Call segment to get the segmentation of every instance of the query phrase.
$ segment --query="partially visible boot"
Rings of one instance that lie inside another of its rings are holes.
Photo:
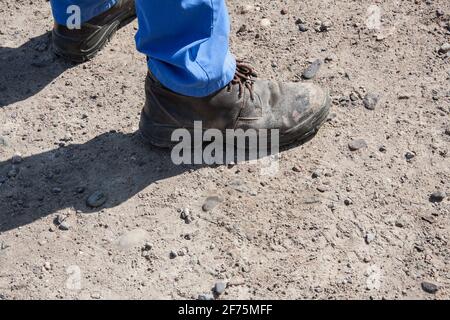
[[[172,147],[177,143],[171,141],[172,132],[181,127],[193,132],[195,121],[201,121],[203,130],[218,129],[225,133],[226,129],[255,129],[258,133],[259,129],[279,129],[279,146],[284,146],[292,143],[305,141],[315,134],[327,118],[330,107],[330,98],[328,92],[318,86],[311,83],[284,83],[276,81],[258,80],[252,68],[239,61],[234,79],[227,87],[207,97],[199,98],[180,95],[166,88],[149,72],[146,81],[146,102],[141,115],[140,131],[145,141],[155,146],[168,148]]]
[[[136,17],[135,0],[119,0],[116,4],[107,11],[82,24],[80,29],[70,29],[65,26],[55,23],[52,34],[53,44],[53,50],[57,55],[74,62],[79,63],[89,60],[95,56],[106,44],[116,31],[130,22]]]

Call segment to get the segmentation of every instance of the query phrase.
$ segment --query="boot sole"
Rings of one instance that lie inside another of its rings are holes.
[[[85,49],[81,51],[74,51],[64,50],[57,44],[67,41],[72,41],[70,38],[61,36],[52,30],[53,48],[53,52],[58,56],[66,60],[76,63],[82,63],[90,60],[96,56],[107,44],[112,38],[115,33],[120,29],[124,27],[130,23],[136,18],[136,14],[129,14],[123,18],[115,21],[103,27],[104,29],[100,31],[94,44],[89,48]]]
[[[331,100],[329,95],[327,95],[322,107],[319,112],[315,113],[298,125],[290,130],[289,133],[280,137],[280,147],[285,147],[294,144],[301,144],[307,141],[317,133],[322,125],[326,122],[331,106]],[[171,141],[172,132],[179,128],[172,126],[166,126],[153,123],[151,119],[142,111],[139,131],[141,136],[145,143],[154,146],[161,148],[172,148],[178,143]],[[194,133],[193,129],[188,129],[192,137]],[[299,128],[302,128],[301,132],[299,134]],[[310,123],[309,127],[304,124]],[[225,131],[221,133],[225,135]]]

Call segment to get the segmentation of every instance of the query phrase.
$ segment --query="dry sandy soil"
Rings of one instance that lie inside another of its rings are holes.
[[[232,47],[236,55],[250,61],[264,78],[299,81],[307,64],[316,59],[326,60],[314,80],[329,88],[333,99],[332,116],[314,140],[282,152],[279,172],[274,176],[261,175],[257,163],[243,163],[232,167],[172,166],[169,152],[143,145],[136,131],[144,98],[145,58],[135,51],[133,36],[137,28],[136,21],[121,30],[101,54],[88,63],[73,66],[52,56],[49,33],[53,24],[47,1],[0,0],[0,299],[153,299],[196,299],[199,294],[208,293],[217,281],[228,285],[219,299],[273,298],[278,299],[382,299],[450,299],[450,202],[448,196],[439,202],[429,200],[433,192],[450,193],[450,59],[442,45],[450,41],[450,3],[446,0],[413,1],[337,0],[311,1],[285,0],[278,1],[228,0],[232,22]],[[87,208],[86,199],[97,190],[107,195],[107,202],[99,209]],[[217,194],[224,200],[210,212],[201,210],[206,198]],[[362,100],[368,92],[381,97],[374,110],[366,109]],[[363,138],[367,146],[351,152],[349,142]],[[190,209],[191,224],[180,218],[180,209]],[[242,5],[254,5],[249,13],[243,13]],[[299,31],[299,21],[310,28],[305,32]],[[260,24],[263,18],[270,19],[271,26]],[[314,30],[321,20],[325,28]],[[377,8],[381,9],[381,19],[377,20]]]

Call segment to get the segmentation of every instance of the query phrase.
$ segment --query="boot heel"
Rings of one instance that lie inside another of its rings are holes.
[[[165,126],[154,123],[145,112],[141,112],[141,118],[139,128],[140,133],[144,141],[149,144],[162,148],[172,148],[175,144],[171,139],[173,133],[175,129],[174,127]]]

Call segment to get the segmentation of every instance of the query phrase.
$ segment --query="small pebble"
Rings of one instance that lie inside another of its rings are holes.
[[[188,208],[184,208],[181,210],[180,217],[183,220],[187,219],[190,215],[190,210]]]
[[[59,225],[59,229],[63,231],[68,231],[70,229],[70,225],[66,222],[64,221]]]
[[[177,256],[182,257],[186,255],[187,253],[187,248],[183,248],[179,250],[178,249]]]
[[[300,24],[298,25],[299,31],[303,32],[307,32],[309,29],[310,28],[306,25],[304,24]]]
[[[198,300],[205,301],[209,301],[214,300],[214,296],[211,294],[201,294],[198,296]]]
[[[191,224],[194,220],[195,219],[191,216],[187,216],[185,220],[184,218],[185,223],[187,224]]]
[[[77,187],[76,192],[76,193],[80,194],[85,192],[85,187]]]
[[[321,177],[322,174],[320,170],[315,170],[314,172],[313,170],[312,177],[313,179],[317,179],[317,178]]]
[[[255,6],[253,5],[246,5],[241,8],[241,14],[245,14],[255,11]]]
[[[365,240],[367,244],[369,244],[375,240],[375,234],[371,233],[367,233],[365,237]]]
[[[438,8],[437,10],[436,8],[436,16],[439,17],[443,16],[445,13],[442,9]]]
[[[322,22],[322,23],[320,27],[320,31],[322,32],[325,32],[330,31],[333,25],[334,24],[330,21],[326,21]]]
[[[103,193],[99,191],[97,191],[87,198],[86,203],[89,207],[96,208],[100,207],[105,204],[107,200],[107,196]]]
[[[325,57],[324,61],[327,63],[337,60],[337,55],[333,53],[329,54],[329,55]]]
[[[242,33],[247,31],[247,26],[244,24],[242,25],[241,26],[237,31],[237,34]]]
[[[101,294],[97,292],[91,294],[91,298],[97,300],[101,299]]]
[[[151,243],[147,242],[146,242],[143,247],[142,250],[146,251],[150,251],[153,247],[153,245]]]
[[[204,212],[208,212],[213,210],[219,203],[223,201],[219,196],[212,196],[208,197],[202,207],[202,209]]]
[[[3,242],[1,242],[0,245],[0,250],[4,250],[10,247],[10,246],[6,244]]]
[[[448,52],[450,52],[450,43],[446,43],[442,45],[439,50],[439,53],[444,54]]]
[[[436,294],[439,289],[439,287],[435,284],[429,282],[423,281],[425,282],[422,282],[421,286],[424,291],[431,294]]]
[[[69,230],[70,228],[70,224],[64,220],[66,220],[66,217],[62,215],[57,215],[54,221],[54,223],[60,230],[65,231]]]
[[[62,189],[58,187],[54,187],[53,189],[52,187],[52,193],[55,194],[60,194],[62,191]]]
[[[436,191],[431,194],[429,198],[429,201],[433,203],[438,203],[443,201],[446,197],[446,193],[445,193],[442,191]]]
[[[226,284],[222,282],[217,282],[214,287],[214,292],[218,295],[220,295],[224,293],[226,289]]]
[[[170,259],[174,259],[178,256],[177,251],[176,253],[173,249],[169,254]]]
[[[395,222],[395,226],[399,228],[403,228],[404,226],[404,222],[399,220]]]
[[[348,146],[351,151],[356,151],[365,148],[367,148],[367,142],[363,139],[354,139],[356,140],[352,140],[348,145]]]
[[[319,59],[317,59],[303,72],[302,77],[305,79],[311,79],[315,77],[319,70],[322,64],[322,61]]]
[[[318,32],[326,32],[330,31],[333,25],[334,24],[330,21],[316,21],[315,31]]]
[[[317,189],[319,192],[324,193],[329,191],[330,189],[329,187],[325,185],[320,185],[322,186],[318,186]]]
[[[187,240],[192,240],[192,235],[190,234],[186,234],[185,236],[184,234],[184,239]]]
[[[413,152],[407,152],[405,155],[406,160],[410,161],[411,160],[415,158],[416,154]]]
[[[44,263],[44,269],[48,271],[52,269],[51,263],[47,261],[47,262]]]
[[[444,134],[450,136],[450,127],[449,127],[444,130]]]
[[[359,96],[354,92],[353,91],[350,95],[350,100],[354,102],[358,100],[359,100]]]
[[[327,117],[327,120],[325,121],[330,122],[337,118],[337,114],[333,112],[330,112]]]
[[[367,93],[364,98],[363,101],[364,107],[369,110],[375,110],[377,103],[378,105],[379,99],[379,95],[378,95],[374,93]]]

